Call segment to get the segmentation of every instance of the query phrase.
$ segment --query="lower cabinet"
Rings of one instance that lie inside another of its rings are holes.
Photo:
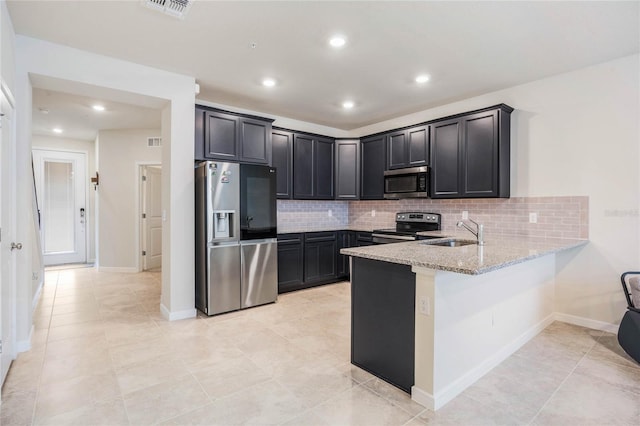
[[[335,282],[348,278],[349,274],[349,257],[339,254],[341,248],[357,246],[357,233],[352,231],[328,231],[322,232],[278,234],[278,292],[282,293]]]
[[[292,234],[284,234],[278,235],[278,292],[281,293],[302,288],[304,280],[303,269],[303,246],[304,234],[300,233],[294,233]]]
[[[337,277],[337,269],[336,265],[337,261],[337,237],[336,232],[316,232],[305,234],[304,243],[304,279],[305,283],[311,283],[321,281],[323,282],[333,280]]]
[[[372,233],[370,232],[356,232],[355,239],[355,246],[359,247],[362,246],[368,246],[373,245]]]

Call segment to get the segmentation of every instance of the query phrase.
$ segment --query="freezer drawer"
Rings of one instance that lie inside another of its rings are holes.
[[[237,242],[230,244],[209,246],[208,251],[208,286],[207,290],[208,310],[204,311],[209,315],[213,315],[240,309],[241,283],[241,278],[239,272],[241,268],[240,246]]]
[[[268,239],[266,240],[253,240],[241,242],[242,274],[242,308],[260,305],[268,303],[275,302],[277,298],[277,239]]]

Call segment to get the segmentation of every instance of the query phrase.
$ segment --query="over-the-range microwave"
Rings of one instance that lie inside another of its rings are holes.
[[[421,167],[416,167],[385,171],[384,174],[384,199],[390,199],[413,198],[427,198],[429,185],[428,178],[428,167],[423,166]]]

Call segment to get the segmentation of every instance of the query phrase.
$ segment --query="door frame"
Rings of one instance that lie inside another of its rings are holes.
[[[89,152],[85,150],[58,148],[35,147],[31,147],[32,159],[34,150],[66,153],[75,154],[84,154],[84,161],[85,185],[84,195],[85,215],[85,258],[84,263],[89,262],[90,242],[90,230],[93,224],[90,219],[91,215],[90,191],[91,186],[88,182],[91,175],[89,173]],[[98,262],[97,255],[97,239],[94,234],[94,240],[95,244],[94,249],[94,263]],[[44,245],[42,245],[41,250],[44,257]],[[39,200],[42,201],[42,194],[40,191],[39,196],[40,196]],[[93,233],[97,233],[97,226]],[[37,182],[34,181],[34,186],[35,184],[37,189]],[[38,166],[34,162],[34,167]],[[97,207],[95,209],[97,212]]]
[[[9,141],[3,141],[0,134],[0,143],[7,144],[11,147],[12,158],[10,159],[14,165],[12,169],[10,178],[13,189],[10,195],[11,199],[9,204],[12,208],[11,220],[12,220],[13,235],[0,235],[0,238],[4,238],[4,244],[9,244],[16,241],[18,236],[17,229],[17,170],[16,161],[17,155],[16,118],[16,104],[15,99],[10,89],[6,84],[4,80],[0,80],[0,87],[1,94],[12,108],[11,122],[12,133]],[[15,360],[18,352],[17,343],[17,288],[18,270],[17,253],[13,254],[11,249],[10,252],[13,273],[11,281],[9,284],[11,297],[9,302],[11,306],[10,325],[10,342],[3,342],[2,355],[8,355],[11,359],[10,365]],[[2,283],[2,275],[0,272],[0,341],[4,337],[2,334],[3,325],[2,292],[2,286],[8,283]],[[7,194],[2,194],[2,175],[0,175],[0,206],[7,201]],[[4,382],[2,375],[2,366],[0,361],[0,405],[2,400],[1,388]],[[14,240],[9,242],[9,237]],[[2,268],[0,258],[0,269]]]
[[[142,178],[144,172],[144,168],[148,166],[157,166],[162,168],[162,163],[155,161],[136,161],[135,165],[136,169],[136,180],[137,184],[135,186],[137,205],[135,211],[136,217],[135,221],[136,249],[137,256],[136,257],[136,269],[139,273],[143,271],[144,261],[142,254],[143,227],[142,220],[142,215],[144,203],[143,192],[142,187],[143,183]],[[164,224],[165,220],[163,218],[163,224],[162,226],[164,234]]]

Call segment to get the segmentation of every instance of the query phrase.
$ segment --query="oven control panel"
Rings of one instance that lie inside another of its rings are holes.
[[[396,222],[410,222],[433,223],[440,223],[441,218],[440,217],[441,215],[437,213],[413,212],[401,212],[396,214]]]

